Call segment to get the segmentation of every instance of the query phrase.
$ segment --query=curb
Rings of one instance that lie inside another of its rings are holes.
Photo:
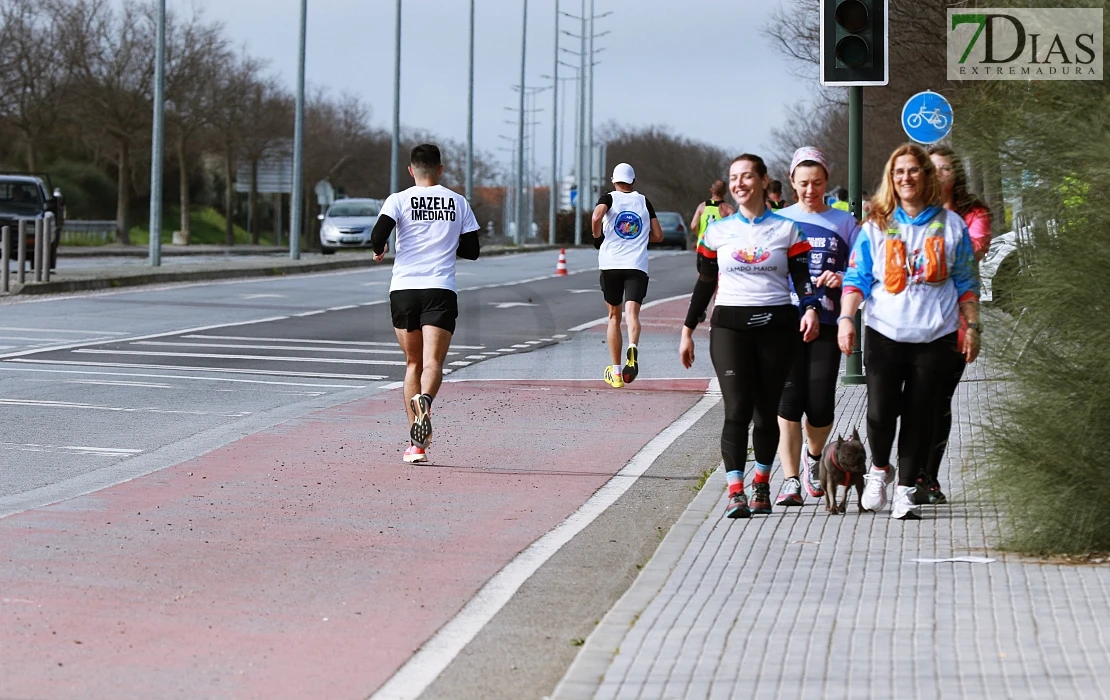
[[[549,700],[583,700],[594,697],[601,686],[622,642],[640,615],[655,598],[673,573],[694,537],[719,502],[726,485],[724,473],[719,465],[665,537],[648,563],[630,587],[605,616],[590,635],[579,653],[551,695]]]
[[[377,264],[369,257],[361,257],[357,259],[324,261],[284,266],[272,266],[219,268],[200,270],[163,271],[108,277],[38,283],[26,283],[21,287],[15,284],[8,297],[52,294],[111,289],[169,283],[262,277],[277,277],[298,274],[363,268],[392,264],[392,258]],[[524,248],[501,248],[482,252],[483,257],[550,251],[566,246],[544,245]]]

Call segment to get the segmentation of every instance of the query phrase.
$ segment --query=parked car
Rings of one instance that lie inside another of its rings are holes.
[[[49,241],[49,257],[51,270],[55,267],[57,252],[65,222],[65,208],[64,199],[61,192],[52,188],[49,176],[42,174],[0,174],[0,226],[11,226],[10,248],[9,252],[12,259],[16,259],[18,248],[18,225],[20,220],[26,220],[26,254],[29,261],[34,257],[34,221],[43,219],[48,212],[54,216],[53,234]]]
[[[318,217],[322,222],[320,233],[321,251],[325,254],[331,254],[341,248],[366,248],[370,246],[370,236],[381,210],[383,201],[375,199],[348,198],[339,200],[330,205],[326,212]]]
[[[663,233],[663,241],[656,244],[649,243],[649,247],[675,246],[683,250],[688,249],[687,229],[680,214],[676,212],[657,212],[657,218]]]

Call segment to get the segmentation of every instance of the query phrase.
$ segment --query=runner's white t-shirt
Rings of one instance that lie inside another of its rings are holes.
[[[480,230],[469,204],[463,196],[441,185],[429,187],[414,186],[387,198],[380,213],[396,221],[396,247],[390,291],[413,289],[446,289],[457,291],[455,279],[455,264],[460,235]]]
[[[703,242],[707,257],[716,259],[719,271],[716,304],[720,306],[771,306],[791,304],[788,260],[796,255],[809,252],[810,246],[805,235],[795,223],[768,208],[762,215],[750,221],[740,213],[715,221],[707,228]]]
[[[650,233],[650,220],[655,217],[650,205],[641,193],[614,191],[603,196],[601,202],[609,206],[605,214],[603,229],[604,239],[599,250],[598,260],[600,270],[633,269],[648,273],[648,241]]]

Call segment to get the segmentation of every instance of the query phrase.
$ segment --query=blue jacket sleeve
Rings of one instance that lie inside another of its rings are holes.
[[[874,281],[873,268],[873,262],[870,237],[865,228],[857,233],[849,258],[848,266],[843,281],[843,287],[854,287],[862,293],[865,299],[869,298]]]
[[[977,296],[980,294],[980,283],[974,253],[974,249],[967,227],[961,227],[960,239],[957,245],[950,275],[957,289],[958,297],[962,297],[969,292]]]

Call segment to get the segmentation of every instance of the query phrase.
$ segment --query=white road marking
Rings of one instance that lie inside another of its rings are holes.
[[[0,398],[0,405],[46,408],[55,408],[120,412],[171,414],[230,417],[235,418],[249,416],[251,412],[240,411],[228,412],[218,412],[164,409],[153,407],[134,408],[130,407],[118,407],[94,404],[71,402],[26,399]]]
[[[62,345],[36,349],[28,349],[11,353],[0,355],[0,360],[38,354],[47,352],[94,346],[117,342],[130,342],[172,336],[189,333],[194,333],[221,328],[235,327],[288,319],[288,316],[275,316],[260,319],[238,322],[218,324],[136,336],[120,339],[77,341]]]
[[[233,369],[221,367],[190,366],[135,363],[105,362],[89,361],[41,360],[17,358],[6,361],[8,362],[105,367],[148,369],[243,374],[313,378],[360,380],[369,381],[387,379],[385,375],[364,375],[287,371],[252,369]]]
[[[465,357],[465,359],[470,360],[481,360],[486,359],[486,355],[470,355]]]
[[[369,348],[347,348],[300,346],[263,345],[223,343],[187,343],[163,341],[137,341],[130,345],[173,347],[222,348],[226,349],[289,350],[313,352],[384,354],[395,355],[403,355],[404,351],[400,350]]]
[[[59,452],[84,455],[103,456],[129,456],[142,453],[142,449],[111,448],[84,446],[59,446],[28,443],[24,444],[0,441],[0,449],[41,452]]]
[[[510,352],[514,352],[517,350],[514,348],[501,348],[497,350],[500,352],[505,353]]]
[[[527,349],[529,346],[526,344],[515,344],[511,347],[518,349]]]
[[[39,332],[59,334],[78,334],[89,335],[112,336],[122,336],[129,334],[125,332],[101,331],[82,330],[60,329],[27,328],[25,327],[6,327],[0,326],[0,331],[33,332]]]
[[[246,360],[340,364],[379,365],[404,366],[406,361],[353,359],[339,358],[323,358],[251,355],[207,353],[195,353],[127,350],[74,349],[73,353],[79,354],[134,355],[144,356],[219,359],[242,359]]]
[[[381,346],[393,348],[398,347],[397,342],[371,341],[349,341],[314,339],[280,338],[241,336],[233,336],[190,334],[181,336],[185,339],[203,339],[233,341],[249,341],[318,344],[355,346]],[[458,345],[452,343],[449,348],[459,350],[483,350],[486,346]]]
[[[371,286],[379,286],[384,285],[389,283],[382,281],[377,281],[373,282],[369,282],[361,283],[360,286],[368,287]]]
[[[19,346],[9,345],[0,345],[0,350],[3,350],[12,349]]]
[[[127,372],[107,372],[86,370],[44,369],[24,367],[14,367],[0,364],[0,371],[45,373],[136,377],[164,379],[176,379],[192,381],[208,381],[265,385],[309,387],[318,388],[357,389],[367,388],[365,385],[349,384],[327,384],[262,380],[221,377],[204,377],[180,375],[135,373]],[[31,363],[37,361],[17,359],[9,362],[20,362]],[[379,379],[383,377],[364,376],[358,378],[369,379]],[[99,365],[103,363],[78,363],[71,364],[82,364]],[[266,372],[266,374],[282,374],[277,372]]]
[[[537,340],[530,340],[525,342],[526,345],[537,345],[541,343],[541,341]]]
[[[567,292],[574,294],[589,293],[598,292],[602,291],[599,289],[568,289]]]
[[[556,339],[562,339],[568,337],[566,334],[554,334],[552,337]]]
[[[88,379],[71,379],[63,381],[64,383],[75,384],[81,384],[107,386],[118,386],[142,388],[175,389],[180,387],[167,384],[159,384],[129,381],[96,380]],[[52,381],[43,379],[34,381]]]
[[[0,336],[0,341],[29,341],[37,343],[64,342],[71,342],[72,339],[58,338],[32,337],[10,336]]]
[[[372,696],[370,700],[407,700],[416,698],[429,687],[462,650],[503,607],[532,575],[567,543],[593,522],[621,497],[670,445],[720,401],[720,396],[707,391],[699,401],[649,442],[611,479],[570,516],[519,554],[487,582],[461,610],[430,639]],[[716,388],[714,380],[710,387]]]
[[[283,294],[269,293],[257,293],[253,294],[244,294],[236,295],[243,299],[248,300],[267,298],[287,298],[287,295]]]
[[[360,307],[357,303],[353,305],[346,305],[328,308],[327,311],[337,311],[353,309]]]
[[[488,351],[488,352],[481,353],[486,356],[495,356],[500,354],[500,352],[496,351]]]
[[[598,319],[570,328],[570,332],[579,332],[590,328],[608,323],[608,317],[603,317]],[[655,300],[642,305],[641,310],[647,309],[657,305],[685,298],[689,298],[690,293]],[[564,336],[555,335],[556,339]]]
[[[473,364],[472,362],[468,361],[454,361],[448,364],[451,366],[455,366],[464,367]]]
[[[294,314],[292,315],[295,317],[306,317],[326,313],[327,309],[319,309],[321,310],[316,310]]]
[[[534,307],[538,304],[522,302],[490,302],[489,305],[491,305],[498,309],[506,309],[516,307]]]
[[[541,338],[540,341],[543,342],[553,342],[553,339],[551,338]]]

